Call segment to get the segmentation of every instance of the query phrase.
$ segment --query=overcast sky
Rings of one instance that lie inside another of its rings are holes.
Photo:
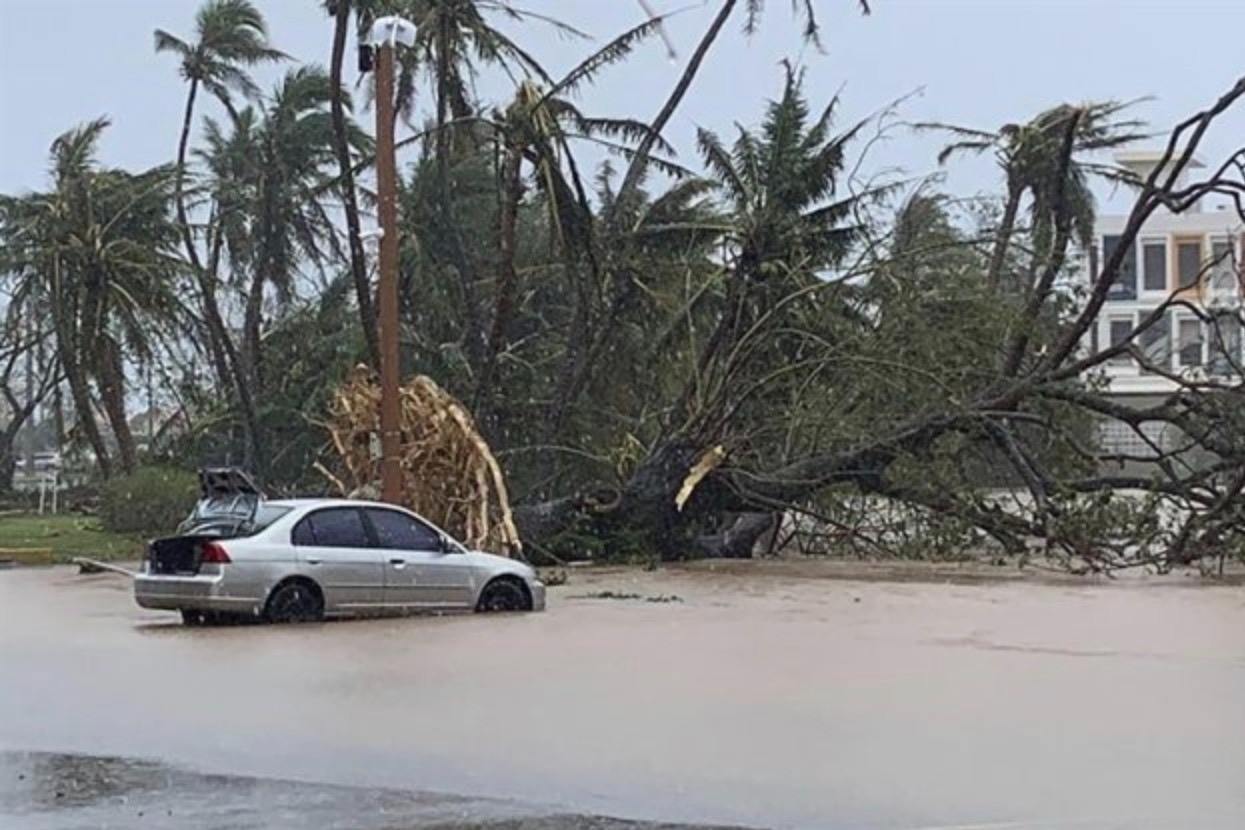
[[[992,129],[1063,101],[1154,97],[1136,111],[1159,130],[1212,101],[1245,72],[1245,3],[1240,0],[873,0],[874,15],[860,17],[855,0],[816,0],[825,30],[825,54],[802,48],[787,0],[772,0],[760,34],[746,40],[736,28],[720,42],[667,135],[688,164],[695,160],[692,138],[698,125],[726,132],[734,122],[756,123],[766,99],[780,90],[782,57],[790,57],[806,66],[808,96],[817,107],[841,90],[844,124],[910,94],[899,114],[907,121],[938,120]],[[185,92],[173,57],[152,52],[152,31],[156,26],[190,37],[197,0],[0,0],[0,193],[42,187],[48,145],[57,134],[82,121],[105,114],[114,122],[102,143],[102,158],[108,164],[137,167],[168,161],[174,154]],[[612,69],[582,96],[585,111],[652,118],[678,73],[660,42],[654,40],[625,65]],[[259,0],[275,45],[301,61],[327,64],[332,28],[317,0]],[[644,18],[639,0],[527,0],[518,4],[572,23],[603,42]],[[868,158],[867,171],[898,167],[915,176],[936,171],[937,139],[898,130]],[[658,11],[685,8],[667,26],[681,63],[687,59],[718,3],[698,0],[649,0]],[[555,72],[570,67],[595,46],[556,37],[547,27],[534,23],[517,28],[513,35]],[[994,172],[985,162],[957,166],[947,185],[962,195],[994,187]],[[1244,107],[1212,134],[1206,155],[1214,158],[1245,138]],[[506,90],[496,79],[481,84],[484,97],[497,100]],[[277,74],[266,70],[260,78],[268,87]]]

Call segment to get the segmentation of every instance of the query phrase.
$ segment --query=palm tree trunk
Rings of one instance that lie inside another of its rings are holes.
[[[649,132],[637,147],[613,202],[614,205],[622,205],[641,182],[652,148],[688,92],[706,57],[737,5],[737,0],[725,0],[702,38],[670,95],[651,124]],[[552,441],[565,423],[566,417],[577,398],[588,385],[589,376],[596,364],[596,359],[613,335],[617,321],[621,318],[621,307],[630,296],[632,283],[629,281],[614,292],[611,308],[607,310],[603,327],[592,339],[585,352],[570,361],[555,394],[546,432],[547,439]]]
[[[498,279],[494,309],[485,358],[476,392],[477,417],[484,421],[486,415],[491,414],[492,387],[496,371],[496,365],[515,306],[516,282],[516,240],[518,208],[523,195],[521,174],[522,154],[517,148],[505,148],[500,175],[502,188],[499,222],[499,250]]]
[[[219,372],[221,367],[226,367],[237,396],[244,433],[246,466],[258,475],[258,465],[261,459],[261,441],[259,419],[249,372],[232,339],[225,324],[216,295],[216,283],[217,257],[213,257],[212,269],[204,268],[195,246],[184,205],[183,187],[185,156],[188,143],[198,82],[193,80],[187,99],[177,158],[178,173],[175,197],[177,216],[187,254],[196,275],[209,335],[209,346],[213,361]]]
[[[62,351],[62,362],[70,392],[76,423],[81,430],[96,457],[96,465],[102,477],[109,478],[113,471],[112,463],[107,446],[94,416],[89,387],[81,366],[76,357],[67,358]]]
[[[1018,182],[1010,180],[1007,187],[1007,196],[987,274],[987,284],[994,287],[999,286],[1011,239],[1013,235],[1023,193],[1023,188]]]
[[[236,392],[249,449],[254,449],[259,443],[258,422],[253,395],[236,349],[227,329],[217,300],[215,280],[216,267],[214,262],[211,270],[205,269],[195,245],[185,206],[184,192],[185,162],[199,81],[192,79],[186,101],[177,155],[177,176],[175,182],[175,203],[177,218],[187,256],[195,273],[208,331],[208,347],[218,374],[224,374],[225,369]]]
[[[177,153],[174,201],[179,228],[188,258],[197,270],[201,270],[201,266],[191,230],[185,205],[184,186],[186,157],[198,87],[198,79],[191,79],[185,106]]]
[[[451,184],[450,170],[453,157],[460,148],[450,142],[451,135],[447,127],[450,114],[448,80],[450,69],[445,63],[451,37],[450,20],[443,14],[438,17],[436,83],[436,158],[440,203],[438,207],[444,214],[459,280],[462,300],[463,339],[468,360],[472,366],[479,367],[483,364],[485,346],[475,270],[472,263],[461,225],[456,219],[454,208],[454,190]]]
[[[94,416],[86,370],[82,361],[84,349],[76,326],[79,311],[76,295],[66,287],[60,256],[53,256],[50,285],[49,308],[57,355],[64,371],[75,413],[75,420],[95,455],[98,469],[102,477],[109,478],[113,469],[108,449]],[[58,418],[58,435],[65,435],[59,392],[56,397]]]
[[[737,5],[737,0],[725,0],[718,13],[703,36],[671,94],[650,126],[649,132],[640,143],[625,174],[614,201],[615,205],[626,204],[631,193],[639,184],[647,165],[648,156],[662,131],[681,103],[700,69],[702,63]]]
[[[9,495],[13,490],[13,485],[16,468],[15,436],[11,436],[7,430],[0,434],[0,495]]]
[[[124,369],[120,350],[116,342],[109,336],[99,337],[96,367],[102,404],[118,446],[118,453],[122,468],[127,474],[137,469],[137,449],[128,421],[125,403],[125,390]]]
[[[41,339],[37,330],[33,310],[26,308],[25,325],[27,340],[27,345],[24,360],[24,407],[28,413],[33,413],[36,405],[35,392],[35,368],[37,344]],[[24,448],[24,462],[27,472],[34,472],[35,438],[33,428],[28,432]]]
[[[247,382],[253,388],[259,388],[261,381],[261,330],[263,303],[263,291],[266,280],[261,273],[255,273],[252,278],[248,291],[245,310],[244,327],[243,357],[247,372]]]
[[[192,79],[185,107],[177,157],[177,176],[175,182],[175,205],[178,222],[187,256],[195,273],[209,335],[208,344],[214,365],[220,374],[222,367],[226,367],[237,396],[244,429],[248,457],[258,457],[260,442],[258,417],[252,389],[238,352],[226,327],[216,296],[215,263],[210,271],[204,267],[195,245],[186,210],[184,196],[185,161],[199,81]]]
[[[330,70],[330,105],[333,130],[333,146],[340,172],[343,203],[347,227],[351,269],[362,328],[370,362],[374,366],[379,366],[379,337],[374,306],[366,268],[366,259],[361,236],[361,228],[342,92],[342,80],[344,53],[350,13],[350,0],[338,0],[337,4]]]
[[[242,379],[239,391],[245,391],[247,399],[246,442],[244,464],[262,481],[266,470],[266,461],[260,436],[260,427],[254,394],[261,386],[262,380],[261,351],[263,291],[266,280],[261,273],[253,276],[248,292],[244,316],[243,333],[243,347],[241,353],[241,367]]]

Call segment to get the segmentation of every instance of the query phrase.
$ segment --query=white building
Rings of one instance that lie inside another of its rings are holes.
[[[1121,343],[1133,336],[1137,326],[1170,299],[1177,301],[1152,325],[1135,337],[1134,343],[1144,358],[1141,362],[1126,354],[1113,359],[1105,368],[1109,392],[1140,407],[1157,403],[1179,387],[1173,377],[1241,383],[1245,352],[1242,335],[1242,301],[1245,290],[1245,271],[1242,267],[1245,233],[1240,216],[1223,205],[1205,209],[1199,205],[1177,215],[1162,207],[1150,217],[1125,257],[1117,282],[1113,284],[1090,340],[1094,350]],[[1090,274],[1096,274],[1100,264],[1117,250],[1128,216],[1103,214],[1097,218],[1095,243],[1089,253]],[[1142,455],[1152,454],[1153,448],[1123,424],[1103,423],[1102,448]],[[1162,159],[1159,152],[1129,152],[1116,155],[1116,162],[1144,179]],[[1157,423],[1151,438],[1169,449],[1171,440]]]

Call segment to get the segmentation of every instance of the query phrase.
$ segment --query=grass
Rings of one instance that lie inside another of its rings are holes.
[[[104,530],[97,518],[70,514],[49,515],[18,514],[0,516],[0,558],[4,558],[4,549],[51,549],[55,561],[66,561],[73,557],[78,556],[101,560],[114,560],[137,559],[141,557],[142,541],[136,537],[115,534]]]

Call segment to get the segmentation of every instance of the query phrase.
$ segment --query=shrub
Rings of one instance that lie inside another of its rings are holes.
[[[103,484],[100,495],[99,516],[105,527],[112,532],[136,534],[169,534],[189,513],[198,497],[198,483],[194,474],[179,469],[159,467],[144,467],[131,474],[118,477]]]

